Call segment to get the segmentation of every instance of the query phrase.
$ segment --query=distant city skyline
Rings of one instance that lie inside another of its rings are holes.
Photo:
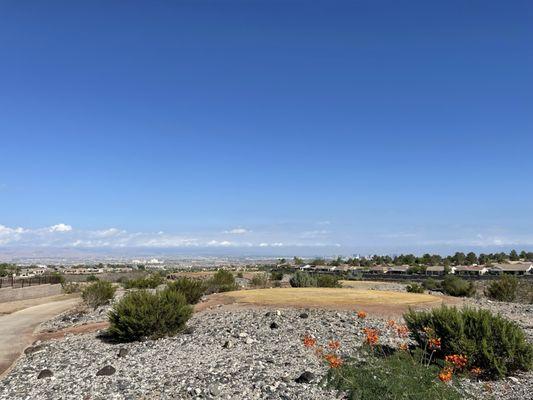
[[[531,48],[533,3],[526,1],[373,2],[288,1],[280,2],[253,1],[128,3],[4,2],[0,5],[0,162],[0,254],[53,253],[59,251],[106,254],[206,254],[311,256],[409,252],[448,254],[455,251],[485,252],[533,249],[533,164],[530,155],[533,144],[533,53]]]

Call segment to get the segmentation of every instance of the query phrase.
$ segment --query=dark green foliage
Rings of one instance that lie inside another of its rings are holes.
[[[133,341],[148,338],[154,339],[175,334],[183,330],[187,321],[192,314],[192,306],[188,305],[185,295],[177,290],[167,289],[153,294],[144,289],[126,294],[113,308],[109,314],[110,326],[107,333],[114,339],[120,341]]]
[[[226,270],[218,270],[211,279],[207,280],[207,292],[208,294],[220,292],[224,292],[238,290],[238,287],[235,282],[235,279],[232,273]]]
[[[319,287],[341,287],[341,286],[338,281],[340,280],[335,276],[330,275],[318,274],[316,278],[316,286]]]
[[[442,283],[442,288],[444,293],[453,296],[460,297],[464,296],[469,297],[475,293],[475,289],[474,285],[471,281],[467,281],[463,279],[456,276],[449,275],[445,277]]]
[[[435,335],[441,339],[441,351],[438,356],[454,354],[463,354],[468,357],[469,367],[475,366],[482,369],[485,376],[501,378],[518,370],[528,370],[532,367],[533,359],[533,346],[527,342],[523,331],[517,324],[491,312],[486,310],[477,310],[468,308],[459,310],[454,307],[450,308],[444,306],[430,310],[418,312],[411,310],[403,315],[413,337],[421,347],[425,347],[425,339],[422,330],[426,327],[430,327],[435,331]]]
[[[491,282],[487,288],[485,293],[487,297],[495,300],[502,301],[512,302],[516,299],[518,283],[518,279],[513,276],[503,275],[496,281]]]
[[[184,294],[188,304],[196,304],[200,300],[206,289],[204,282],[198,280],[185,277],[181,277],[174,281],[168,283],[168,287],[169,289],[178,291]]]
[[[88,282],[94,282],[99,280],[99,278],[92,274],[90,275],[86,278],[87,283]]]
[[[148,276],[132,279],[125,281],[123,285],[127,289],[135,288],[140,289],[156,288],[157,287],[165,282],[165,279],[161,275],[157,274],[152,274]]]
[[[330,369],[326,377],[328,386],[347,392],[350,400],[395,400],[399,399],[412,400],[460,400],[465,398],[453,386],[445,384],[436,379],[439,371],[438,367],[434,365],[427,367],[417,361],[406,352],[399,352],[387,357],[378,357],[371,355],[362,362],[348,362],[337,369]]]
[[[426,289],[435,291],[436,290],[440,290],[441,288],[441,282],[440,282],[437,280],[432,278],[428,278],[422,282],[422,286]]]
[[[416,283],[410,283],[412,284],[408,284],[406,287],[407,292],[412,293],[424,293],[424,287]]]
[[[311,275],[308,273],[300,271],[297,271],[290,279],[290,285],[293,287],[316,287],[317,285],[316,277]]]
[[[270,279],[273,281],[279,281],[283,279],[283,272],[281,271],[273,271],[272,270]]]
[[[86,304],[94,308],[95,309],[100,306],[107,304],[114,296],[116,289],[110,282],[106,281],[96,281],[85,288],[82,292],[82,297]]]

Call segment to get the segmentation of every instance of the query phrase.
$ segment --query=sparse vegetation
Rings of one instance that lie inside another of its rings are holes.
[[[527,342],[523,331],[517,324],[487,310],[463,309],[451,308],[444,306],[428,311],[417,312],[412,310],[403,315],[413,338],[422,347],[426,345],[427,339],[427,329],[431,329],[435,336],[439,338],[441,345],[437,354],[442,358],[446,355],[466,355],[465,367],[470,368],[474,367],[480,368],[484,376],[494,378],[500,378],[508,375],[518,370],[529,370],[533,365],[533,346]]]
[[[312,275],[306,272],[301,271],[297,271],[291,278],[289,282],[292,287],[341,287],[338,277],[331,275],[322,274]]]
[[[252,277],[251,282],[250,282],[252,286],[257,287],[266,287],[269,281],[268,276],[266,273],[257,273]]]
[[[427,290],[433,290],[431,291],[441,290],[441,282],[433,278],[428,278],[422,282],[422,286]]]
[[[192,307],[188,305],[185,295],[177,290],[166,289],[153,294],[145,290],[140,290],[126,294],[113,308],[109,314],[110,327],[107,332],[111,337],[119,341],[133,341],[145,338],[157,339],[161,337],[173,335],[183,330],[192,313]]]
[[[407,292],[412,293],[424,293],[424,287],[419,284],[415,283],[410,283],[412,284],[408,284],[406,287]]]
[[[238,289],[233,274],[229,271],[221,269],[216,272],[211,279],[207,280],[207,293],[209,294],[213,293],[233,291]]]
[[[270,279],[273,281],[281,281],[283,278],[283,272],[281,271],[272,271],[271,274]]]
[[[147,276],[128,280],[123,283],[125,289],[130,289],[134,288],[138,289],[142,289],[155,288],[165,282],[164,278],[158,274],[152,274]]]
[[[515,300],[517,295],[518,279],[513,276],[503,275],[497,280],[490,283],[485,292],[486,296],[494,300],[511,302]]]
[[[89,306],[95,309],[100,306],[107,304],[114,296],[116,289],[110,282],[106,281],[96,281],[85,288],[82,292],[82,297],[85,303]]]
[[[470,281],[465,280],[456,276],[448,275],[442,282],[442,288],[444,293],[452,296],[461,297],[465,296],[468,297],[472,296],[475,292],[474,284]]]
[[[87,275],[86,281],[89,282],[94,282],[99,280],[100,279],[93,274],[92,274],[88,276]]]
[[[206,289],[205,284],[201,280],[193,279],[185,277],[182,277],[174,281],[168,283],[168,287],[169,289],[178,291],[184,294],[188,304],[196,304],[200,300]]]

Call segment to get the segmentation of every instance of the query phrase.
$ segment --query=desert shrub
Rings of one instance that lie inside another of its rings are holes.
[[[250,282],[252,286],[263,287],[265,287],[268,283],[268,278],[267,274],[263,273],[257,273],[259,274],[254,274],[254,275]]]
[[[490,283],[485,292],[486,296],[492,299],[499,301],[504,301],[511,302],[515,300],[517,295],[518,279],[513,276],[503,275],[497,280]]]
[[[167,289],[153,294],[144,289],[126,294],[113,308],[109,314],[110,327],[107,332],[111,337],[119,341],[132,341],[147,338],[155,339],[176,334],[184,329],[186,323],[192,314],[192,307],[188,305],[185,295],[177,290]]]
[[[270,279],[273,281],[279,281],[283,279],[283,272],[281,271],[273,271],[272,270]]]
[[[132,279],[125,281],[123,284],[126,289],[130,289],[134,288],[141,289],[155,288],[164,283],[164,279],[161,275],[157,274],[152,274],[148,276]]]
[[[317,283],[316,277],[313,276],[308,273],[300,271],[297,271],[290,279],[290,285],[293,287],[316,287]]]
[[[347,392],[350,400],[372,400],[376,399],[387,400],[399,399],[414,400],[459,400],[463,398],[454,386],[443,383],[435,379],[440,368],[435,365],[426,366],[416,361],[406,352],[399,352],[387,357],[368,356],[364,361],[356,362],[347,362],[338,368],[331,368],[328,372],[326,379],[328,386]]]
[[[106,281],[96,281],[85,288],[82,292],[82,297],[86,304],[94,308],[95,309],[100,306],[107,304],[114,296],[116,289],[110,282]]]
[[[426,339],[423,330],[428,327],[434,331],[436,337],[441,339],[441,349],[438,355],[465,354],[468,359],[468,367],[480,367],[486,377],[502,377],[510,374],[518,370],[529,370],[533,365],[533,346],[527,342],[523,331],[516,323],[503,318],[499,315],[494,315],[490,311],[467,308],[459,310],[454,307],[450,308],[443,306],[432,310],[418,312],[411,310],[404,314],[404,318],[413,338],[423,348]]]
[[[64,283],[62,284],[62,288],[64,293],[67,294],[77,293],[81,291],[81,288],[79,284],[77,283],[72,283]]]
[[[88,282],[94,282],[99,280],[99,278],[92,274],[90,275],[86,278],[87,283]]]
[[[416,283],[410,283],[412,284],[408,284],[406,287],[407,292],[412,293],[424,293],[424,287]]]
[[[244,278],[243,272],[238,272],[237,275],[237,277],[241,279]]]
[[[449,295],[458,297],[465,296],[470,297],[475,293],[475,289],[474,285],[471,281],[467,281],[463,279],[456,276],[449,275],[445,277],[442,283],[442,288],[444,293]]]
[[[205,292],[206,288],[203,282],[199,280],[183,277],[168,283],[168,287],[169,289],[178,291],[184,294],[188,304],[196,304],[200,299]]]
[[[441,288],[441,283],[437,280],[433,278],[428,278],[422,282],[422,286],[427,290],[433,290],[433,291],[442,289]]]
[[[228,271],[224,270],[218,270],[211,279],[207,280],[207,292],[208,294],[212,293],[232,291],[238,289],[238,286],[236,284],[235,279],[232,273]]]
[[[330,275],[321,274],[316,276],[316,286],[319,287],[340,287],[339,281],[338,277]]]

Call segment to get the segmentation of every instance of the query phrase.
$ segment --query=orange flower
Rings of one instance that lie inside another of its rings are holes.
[[[478,376],[482,373],[482,369],[478,367],[473,367],[470,371],[471,374],[477,376]]]
[[[408,346],[407,343],[402,343],[401,345],[400,343],[399,349],[403,351],[407,351],[408,350]]]
[[[328,343],[328,347],[333,350],[336,350],[340,348],[340,343],[341,342],[332,340]]]
[[[343,362],[341,358],[336,355],[332,353],[331,353],[324,356],[325,360],[327,361],[331,369],[332,368],[337,368],[341,366]]]
[[[365,319],[367,317],[367,313],[364,311],[358,311],[357,313],[357,317],[360,319]]]
[[[365,342],[371,346],[373,346],[378,343],[379,339],[379,333],[376,329],[368,328],[364,328],[362,332],[366,335]]]
[[[440,338],[434,338],[430,339],[428,343],[429,343],[429,348],[432,350],[440,349],[441,347],[441,342]]]
[[[452,378],[452,370],[449,368],[445,368],[438,374],[438,378],[443,382],[449,382]]]
[[[392,328],[393,327],[397,324],[396,323],[394,320],[388,320],[387,325]]]
[[[312,337],[309,335],[305,335],[303,339],[303,343],[305,347],[310,348],[314,347],[316,344],[316,339]]]
[[[405,325],[398,325],[396,329],[397,329],[397,335],[400,337],[407,337],[409,334],[409,330],[407,326]]]
[[[454,368],[459,369],[463,369],[466,365],[468,361],[467,357],[465,355],[461,355],[453,354],[454,355],[449,355],[445,356],[445,361],[450,363],[453,364]]]

